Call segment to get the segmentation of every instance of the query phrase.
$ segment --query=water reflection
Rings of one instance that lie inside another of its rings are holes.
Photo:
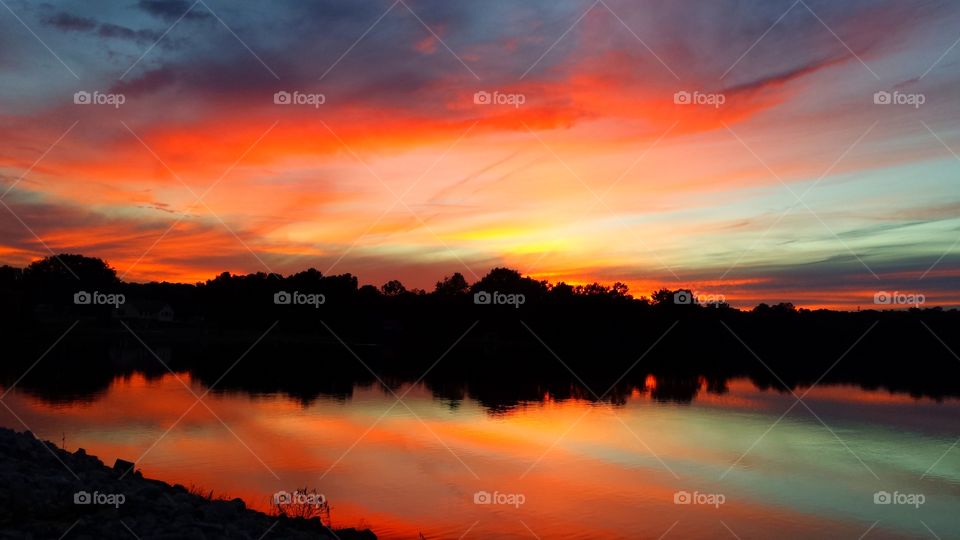
[[[405,400],[377,385],[352,385],[348,391],[304,400],[277,393],[215,392],[196,402],[206,387],[188,373],[149,376],[136,372],[117,378],[85,400],[53,400],[15,389],[4,399],[20,420],[1,408],[0,423],[23,430],[21,420],[43,438],[66,442],[67,449],[82,447],[106,460],[139,458],[146,475],[239,497],[264,510],[271,493],[306,486],[318,487],[331,500],[335,525],[372,527],[382,538],[412,538],[421,532],[428,538],[533,538],[531,532],[542,538],[657,538],[669,529],[672,536],[688,538],[732,537],[728,528],[743,538],[758,536],[858,538],[878,520],[869,537],[900,538],[928,535],[927,526],[943,538],[960,535],[955,509],[960,501],[960,449],[948,452],[957,437],[958,401],[937,402],[849,387],[814,387],[799,405],[790,393],[762,391],[747,379],[711,381],[701,377],[674,379],[650,377],[619,392],[613,403],[594,403],[569,387],[556,392],[547,384],[533,398],[510,403],[474,399],[476,387],[398,384],[393,390]],[[926,501],[920,508],[873,504],[874,492],[924,493]],[[521,506],[474,504],[476,492],[524,495]],[[721,506],[674,504],[676,492],[724,495]]]

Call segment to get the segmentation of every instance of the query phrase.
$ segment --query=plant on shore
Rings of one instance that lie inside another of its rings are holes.
[[[295,491],[292,495],[288,494],[288,498],[284,499],[273,498],[271,502],[272,506],[271,511],[272,515],[306,519],[319,518],[322,523],[329,527],[331,526],[330,507],[328,502],[318,489],[304,487]]]
[[[188,488],[188,492],[193,495],[198,496],[209,501],[218,500],[230,500],[224,495],[214,495],[214,491],[212,489],[208,491],[204,488],[194,484],[190,484],[192,485]]]

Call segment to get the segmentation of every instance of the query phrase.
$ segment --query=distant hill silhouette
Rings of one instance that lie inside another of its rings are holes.
[[[108,384],[113,375],[137,370],[158,375],[170,368],[189,371],[209,384],[230,370],[217,387],[288,392],[308,400],[320,394],[347,395],[355,382],[424,380],[440,396],[454,398],[468,392],[495,409],[545,394],[613,400],[641,385],[648,373],[666,376],[676,384],[657,386],[663,398],[689,402],[704,378],[710,388],[721,392],[730,377],[748,376],[760,385],[782,390],[818,381],[850,383],[936,397],[960,395],[959,312],[940,308],[851,312],[797,309],[787,303],[741,310],[722,303],[699,305],[687,289],[653,291],[649,297],[633,298],[625,284],[576,286],[535,280],[508,268],[496,268],[472,285],[458,272],[437,282],[433,291],[409,289],[395,279],[379,287],[358,285],[358,277],[348,274],[325,276],[314,268],[286,276],[262,273],[239,275],[223,273],[201,284],[126,283],[101,259],[65,254],[37,261],[24,268],[0,267],[1,319],[10,337],[0,369],[0,380],[17,380],[68,328],[72,329],[19,385],[52,399],[78,399]]]

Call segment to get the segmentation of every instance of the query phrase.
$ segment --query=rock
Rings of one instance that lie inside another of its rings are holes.
[[[202,509],[203,519],[213,521],[228,521],[236,516],[242,509],[231,501],[212,501]]]
[[[216,523],[197,522],[196,525],[198,528],[218,532],[223,532],[225,528],[224,526]]]
[[[113,470],[119,474],[123,475],[133,470],[135,466],[135,464],[131,462],[118,458],[113,466]]]
[[[352,528],[348,528],[337,531],[336,537],[349,538],[356,540],[377,540],[376,534],[369,530],[359,530]]]
[[[32,448],[33,444],[32,433],[30,438],[25,437],[17,438],[14,442],[18,449],[23,450],[21,451],[26,451]]]
[[[82,449],[70,453],[50,443],[38,441],[33,435],[0,428],[0,539],[23,539],[57,538],[70,528],[70,538],[106,540],[130,540],[130,529],[142,540],[185,539],[259,539],[268,528],[271,538],[316,540],[328,536],[342,540],[375,540],[376,536],[368,530],[341,529],[330,531],[317,520],[278,518],[248,509],[242,499],[212,500],[191,493],[185,487],[143,477],[137,472],[118,478],[135,467],[134,463],[118,458],[111,469]],[[118,506],[76,503],[75,498],[79,492],[124,495],[124,502]],[[67,472],[65,463],[79,478]]]

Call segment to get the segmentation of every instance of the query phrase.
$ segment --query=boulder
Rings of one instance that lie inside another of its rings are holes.
[[[133,470],[136,464],[119,458],[118,458],[113,466],[113,470],[119,474],[123,475]]]

